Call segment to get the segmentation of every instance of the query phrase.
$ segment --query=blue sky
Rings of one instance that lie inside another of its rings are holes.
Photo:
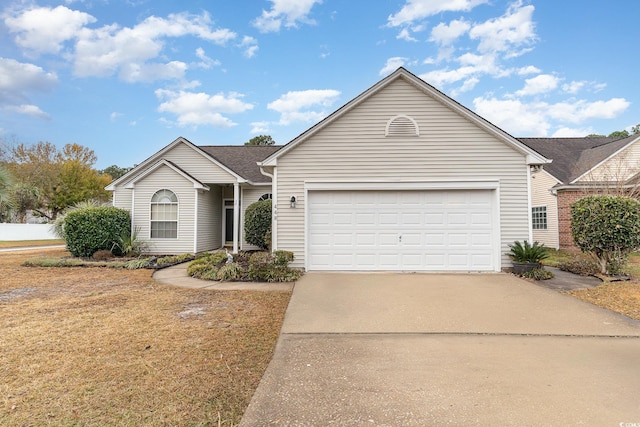
[[[640,2],[588,0],[379,0],[185,0],[178,2],[143,0],[8,1],[0,8],[0,138],[7,142],[79,143],[96,151],[99,168],[137,164],[181,135],[199,145],[242,144],[257,134],[268,134],[283,145],[401,65],[514,136],[578,136],[627,129],[640,122],[640,86],[637,82],[637,28],[632,22],[640,13]]]

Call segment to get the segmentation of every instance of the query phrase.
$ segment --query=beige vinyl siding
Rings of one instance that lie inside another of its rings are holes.
[[[233,183],[237,180],[235,177],[196,151],[184,144],[179,144],[162,157],[174,163],[187,172],[193,177],[203,183]]]
[[[393,181],[430,180],[446,182],[459,180],[478,181],[500,181],[501,246],[500,253],[504,254],[513,241],[528,238],[529,228],[527,176],[528,170],[524,156],[495,137],[402,79],[398,79],[356,106],[278,159],[277,169],[278,249],[293,250],[296,257],[293,266],[304,267],[305,212],[304,181],[379,180]],[[420,136],[385,137],[385,128],[389,119],[397,115],[407,115],[418,123]],[[288,207],[291,196],[296,196],[297,205],[295,209]],[[502,266],[508,266],[510,261],[503,254]]]
[[[612,181],[616,182],[625,181],[636,175],[640,169],[640,146],[637,142],[623,150],[601,164],[584,176],[577,182],[593,182]]]
[[[241,250],[259,250],[260,248],[256,246],[248,244],[245,239],[244,226],[246,208],[253,203],[258,201],[261,196],[267,193],[271,193],[271,185],[267,186],[258,186],[244,187],[242,188],[241,207],[241,215],[240,219],[241,223]]]
[[[558,219],[557,196],[551,193],[551,188],[560,183],[547,172],[541,169],[541,171],[533,173],[531,178],[532,196],[531,207],[538,207],[546,206],[547,216],[547,230],[532,229],[533,240],[544,244],[548,247],[559,249]]]
[[[195,192],[193,183],[167,166],[161,166],[141,180],[135,184],[135,218],[134,227],[140,227],[140,235],[149,245],[149,254],[170,254],[193,253]],[[178,198],[178,239],[150,239],[150,202],[154,193],[162,189],[172,190]]]
[[[130,211],[131,213],[132,201],[132,189],[127,189],[122,186],[118,186],[113,193],[113,206]]]
[[[201,191],[198,195],[198,233],[197,252],[201,252],[219,248],[221,245],[221,212],[222,208],[221,203],[221,187],[212,185],[210,191]]]

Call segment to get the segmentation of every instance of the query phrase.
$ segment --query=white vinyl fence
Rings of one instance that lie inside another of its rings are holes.
[[[0,241],[11,241],[34,240],[51,240],[59,238],[53,233],[51,224],[24,224],[0,223]]]

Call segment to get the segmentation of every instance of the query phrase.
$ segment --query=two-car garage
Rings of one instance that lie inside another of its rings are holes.
[[[316,190],[308,192],[307,233],[308,270],[373,271],[494,271],[499,254],[495,252],[499,244],[495,189],[480,188],[476,189],[406,190]]]

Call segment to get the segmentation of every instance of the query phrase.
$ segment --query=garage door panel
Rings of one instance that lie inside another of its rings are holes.
[[[309,191],[308,231],[309,243],[308,269],[313,270],[403,270],[417,271],[474,270],[493,270],[494,258],[493,247],[495,243],[493,225],[492,192],[488,190],[444,191]]]

